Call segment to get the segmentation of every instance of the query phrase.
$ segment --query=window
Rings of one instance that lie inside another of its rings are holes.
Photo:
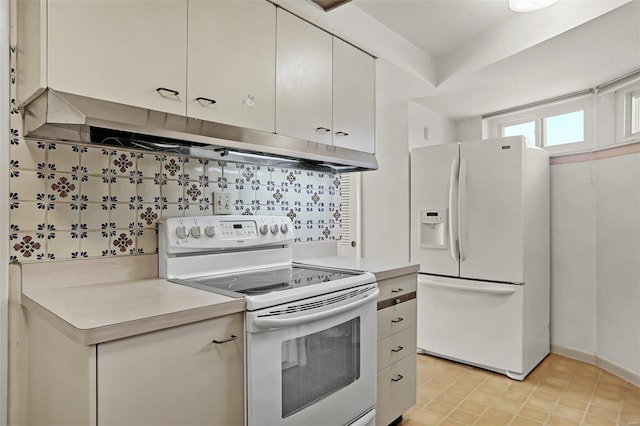
[[[636,142],[640,137],[640,81],[636,80],[627,85],[616,90],[616,100],[617,104],[616,111],[616,143]]]
[[[631,136],[640,134],[640,94],[631,95],[630,103],[631,117],[630,119],[631,123],[631,128],[630,130]]]
[[[584,110],[580,110],[572,112],[543,118],[544,132],[544,136],[543,147],[556,146],[564,144],[584,142]]]
[[[521,135],[527,138],[528,143],[544,148],[551,153],[561,153],[586,149],[590,147],[589,134],[590,125],[589,116],[592,106],[592,96],[549,105],[545,105],[534,109],[497,116],[485,119],[488,131],[488,137],[509,136],[516,136]]]

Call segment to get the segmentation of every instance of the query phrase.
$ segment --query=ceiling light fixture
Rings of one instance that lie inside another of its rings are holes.
[[[520,13],[524,13],[537,11],[543,9],[552,5],[559,0],[509,0],[509,6],[512,11]]]

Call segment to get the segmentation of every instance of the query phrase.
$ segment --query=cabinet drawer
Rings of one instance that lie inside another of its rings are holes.
[[[383,339],[395,333],[416,325],[416,299],[413,299],[406,302],[395,305],[378,311],[377,319],[378,335],[378,340]]]
[[[383,369],[416,351],[416,327],[414,326],[400,332],[378,341],[377,348],[377,371],[381,371]]]
[[[378,285],[380,293],[377,299],[380,301],[404,295],[416,291],[417,283],[417,274],[410,274],[402,276],[388,279],[380,281],[378,281]]]
[[[414,405],[416,401],[416,355],[413,353],[379,372],[377,378],[376,426],[385,426],[401,415],[408,409]]]

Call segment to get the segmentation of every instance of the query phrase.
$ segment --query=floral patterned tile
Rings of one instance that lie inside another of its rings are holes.
[[[253,206],[249,205],[235,205],[234,208],[233,214],[238,215],[254,215],[254,210]]]
[[[144,178],[137,186],[137,194],[141,201],[146,203],[149,202],[155,202],[156,198],[160,197],[160,187],[161,189],[160,181],[154,179]]]
[[[80,240],[80,252],[85,254],[88,257],[98,257],[103,256],[105,252],[108,253],[109,247],[109,237],[105,238],[100,231],[90,231],[86,233],[86,238]]]
[[[16,168],[33,170],[37,169],[37,164],[45,164],[45,158],[46,146],[44,142],[28,139],[22,139],[19,143],[10,145],[10,166]]]
[[[54,203],[52,208],[47,213],[47,221],[48,225],[52,226],[57,230],[70,231],[74,225],[78,225],[80,222],[80,211],[72,208],[72,204],[68,203]]]
[[[146,229],[136,237],[136,249],[139,254],[150,253],[157,253],[158,248],[157,243],[157,238],[158,239],[156,231],[151,229]]]
[[[167,179],[178,179],[183,173],[182,169],[182,165],[178,157],[167,157],[162,163],[162,174],[166,175]]]
[[[155,177],[157,174],[161,173],[162,159],[163,161],[164,156],[152,153],[137,153],[137,171],[141,172],[144,177],[151,178]]]
[[[29,232],[25,233],[21,233],[13,234],[10,240],[10,256],[12,260],[27,261],[31,260],[44,259],[45,257],[46,239],[42,236],[38,236],[33,232]]]
[[[111,151],[107,149],[101,148],[87,147],[86,151],[80,153],[80,163],[85,169],[87,174],[106,174],[109,172],[110,156]]]
[[[100,176],[89,176],[85,175],[84,178],[86,179],[80,181],[80,190],[82,194],[86,197],[87,202],[102,202],[104,199],[109,197],[109,179],[106,179]]]
[[[184,197],[188,203],[210,203],[211,201],[210,189],[207,183],[203,185],[199,182],[190,181],[185,183],[185,189]]]
[[[236,193],[232,192],[232,198],[234,195],[236,199],[234,204],[245,204],[249,205],[253,204],[254,200],[256,200],[256,186],[249,183],[245,184],[235,184]]]
[[[169,203],[174,203],[181,202],[184,197],[184,186],[181,182],[173,180],[168,180],[166,184],[161,187],[161,196],[167,199]]]
[[[54,237],[47,241],[47,254],[53,258],[58,259],[70,259],[79,257],[80,249],[80,241],[83,234],[76,231],[71,232],[69,231],[64,231],[62,232],[56,232]]]
[[[140,228],[147,228],[156,229],[157,227],[158,221],[161,217],[161,212],[157,209],[156,209],[154,204],[142,204],[138,206],[137,213],[136,222]]]
[[[32,200],[34,201],[42,198],[46,191],[46,184],[47,182],[44,176],[41,172],[27,171],[20,170],[20,173],[16,176],[10,176],[10,192],[14,194],[17,200]]]
[[[73,180],[73,175],[68,173],[51,173],[47,179],[47,195],[53,196],[52,201],[71,201],[74,196],[78,197],[80,186],[77,181]]]
[[[88,230],[98,230],[103,229],[103,225],[109,223],[109,209],[108,204],[96,204],[92,203],[86,205],[85,209],[80,210],[80,222],[87,225]]]
[[[75,145],[71,145],[60,143],[47,143],[47,163],[51,165],[55,165],[55,170],[59,172],[71,172],[78,168],[80,161],[80,148]]]
[[[25,231],[33,231],[37,230],[39,225],[45,225],[45,209],[39,208],[37,202],[20,202],[19,208],[13,209],[10,210],[10,221],[11,227],[17,227],[16,230]]]
[[[205,167],[204,161],[207,160],[201,160],[193,158],[181,157],[179,160],[182,166],[182,173],[186,178],[192,180],[196,179],[200,176],[204,175]]]
[[[136,200],[136,185],[130,182],[129,178],[117,177],[114,182],[110,184],[110,196],[115,198],[117,202],[128,202]]]
[[[180,204],[172,204],[170,203],[166,205],[166,209],[162,210],[161,215],[162,218],[165,218],[180,217],[184,216],[184,210],[182,209]]]
[[[129,176],[133,170],[135,172],[137,168],[136,164],[137,158],[136,154],[132,152],[116,150],[111,156],[110,170],[115,174],[119,176]]]
[[[135,235],[128,231],[121,230],[116,233],[116,235],[110,238],[110,250],[115,250],[115,255],[136,254],[135,241]]]
[[[109,212],[109,222],[114,223],[116,228],[120,230],[125,229],[130,229],[135,227],[136,221],[136,206],[133,204],[123,204],[119,203],[111,206],[112,207]]]

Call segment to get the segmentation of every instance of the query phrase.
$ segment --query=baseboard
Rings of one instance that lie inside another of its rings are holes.
[[[631,383],[640,388],[640,374],[630,370],[596,354],[585,352],[574,348],[551,344],[551,352],[560,355],[594,365]]]

